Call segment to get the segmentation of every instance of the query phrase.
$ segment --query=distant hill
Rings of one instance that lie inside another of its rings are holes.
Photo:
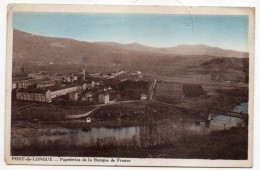
[[[222,49],[217,47],[213,47],[200,44],[198,45],[180,45],[175,47],[169,48],[168,47],[168,51],[179,55],[205,55],[221,57],[225,57],[240,58],[248,58],[248,54],[247,52],[243,52],[231,50]]]
[[[247,58],[225,58],[221,57],[223,58],[214,58],[203,63],[196,67],[192,67],[193,71],[195,70],[210,73],[215,73],[213,74],[218,75],[218,78],[216,78],[216,76],[212,79],[216,79],[219,81],[227,81],[225,80],[236,82],[240,82],[242,81],[248,83],[249,69],[249,59]]]
[[[126,44],[121,44],[113,42],[94,42],[94,43],[64,38],[49,37],[30,34],[14,29],[13,32],[13,60],[14,66],[21,64],[36,64],[40,66],[46,64],[62,64],[60,63],[85,64],[89,69],[93,69],[97,68],[105,70],[131,69],[152,70],[156,69],[160,70],[165,69],[171,69],[175,68],[201,64],[213,58],[220,57],[225,57],[248,58],[248,53],[230,50],[225,50],[220,48],[203,45],[183,45],[167,48],[161,48],[149,47],[138,43]]]
[[[231,50],[222,49],[217,47],[213,47],[201,44],[195,45],[181,45],[174,47],[162,48],[158,48],[146,46],[138,43],[125,44],[121,44],[112,42],[98,42],[96,43],[106,45],[111,47],[125,49],[135,51],[148,51],[156,53],[170,54],[175,55],[206,55],[220,57],[225,57],[244,58],[248,58],[248,54],[247,52],[243,52]]]
[[[205,62],[200,65],[200,69],[201,68],[209,70],[224,71],[228,71],[224,69],[232,70],[236,70],[239,71],[244,69],[244,70],[248,72],[249,60],[245,58],[238,59],[234,58],[216,58]]]

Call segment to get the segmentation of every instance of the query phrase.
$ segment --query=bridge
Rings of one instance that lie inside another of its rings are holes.
[[[221,115],[234,117],[246,120],[248,119],[248,114],[241,113],[229,111],[218,109],[210,109],[209,111],[218,115]]]

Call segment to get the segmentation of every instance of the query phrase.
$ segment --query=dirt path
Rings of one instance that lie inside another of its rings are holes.
[[[89,115],[100,108],[102,106],[99,106],[95,108],[94,109],[83,114],[73,115],[66,115],[65,118],[68,119],[77,119],[88,116]]]

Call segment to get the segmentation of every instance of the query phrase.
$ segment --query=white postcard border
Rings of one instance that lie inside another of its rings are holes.
[[[196,167],[252,167],[253,159],[253,130],[254,86],[254,54],[255,48],[254,44],[255,30],[255,9],[251,7],[242,8],[244,7],[202,7],[164,6],[152,6],[118,5],[75,5],[33,4],[10,4],[7,9],[8,13],[7,24],[7,47],[6,70],[6,84],[5,133],[5,160],[7,164],[23,164],[46,165],[91,165],[114,166],[173,166]],[[109,160],[106,162],[94,161],[95,157],[48,157],[46,156],[42,157],[14,156],[10,156],[11,108],[11,86],[12,64],[12,41],[13,37],[12,20],[12,12],[16,11],[47,12],[84,12],[95,13],[93,12],[102,13],[147,13],[170,14],[204,14],[227,15],[249,15],[249,38],[248,42],[249,52],[249,116],[249,123],[248,160],[218,160],[196,159],[165,159],[151,158],[104,158],[98,157],[97,159]],[[69,158],[75,161],[62,161]],[[82,161],[85,159],[92,159],[92,161]],[[127,160],[127,162],[120,162],[120,160]],[[80,162],[76,160],[80,158]],[[112,163],[112,159],[116,160]]]

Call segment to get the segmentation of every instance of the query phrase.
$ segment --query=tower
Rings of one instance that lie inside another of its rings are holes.
[[[85,67],[84,65],[83,72],[83,78],[85,81],[86,77],[86,72]]]
[[[21,71],[23,74],[25,71],[24,66],[22,64]]]

